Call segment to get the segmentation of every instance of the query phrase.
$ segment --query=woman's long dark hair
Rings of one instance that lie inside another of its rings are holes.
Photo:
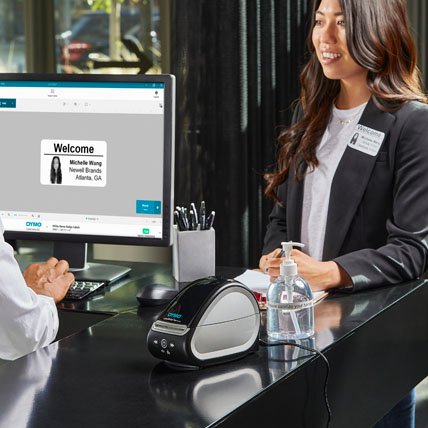
[[[372,98],[376,106],[383,111],[395,111],[405,102],[412,100],[427,101],[421,87],[415,46],[409,27],[406,4],[406,0],[339,0],[346,21],[346,34],[349,53],[356,63],[368,70],[367,84],[372,94]],[[291,174],[295,174],[296,178],[301,180],[304,174],[300,172],[299,164],[306,162],[310,169],[317,167],[316,149],[328,124],[334,99],[338,96],[340,89],[340,81],[330,80],[325,77],[312,42],[312,33],[315,23],[315,14],[322,0],[314,0],[311,29],[307,42],[311,57],[300,76],[301,88],[300,100],[303,116],[298,122],[283,131],[278,139],[279,147],[276,172],[265,174],[266,184],[265,195],[281,203],[276,194],[278,186]]]
[[[54,156],[52,159],[51,163],[50,176],[50,180],[52,184],[55,184],[55,181],[57,184],[61,184],[62,182],[62,175],[60,158],[58,156]],[[55,159],[59,160],[58,161],[58,167],[57,171],[55,171],[54,164]],[[56,177],[56,182],[55,180]]]

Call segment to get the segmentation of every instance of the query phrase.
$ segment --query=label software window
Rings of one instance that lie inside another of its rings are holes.
[[[163,158],[164,154],[163,137],[164,130],[163,83],[123,83],[33,82],[7,82],[7,87],[0,86],[0,102],[2,135],[7,139],[2,143],[8,148],[1,160],[2,177],[13,183],[13,190],[2,197],[1,216],[5,229],[17,231],[38,231],[46,233],[60,233],[161,238],[162,229]]]

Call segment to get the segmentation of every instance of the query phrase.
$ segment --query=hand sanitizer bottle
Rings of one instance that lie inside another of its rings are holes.
[[[267,294],[267,331],[269,339],[278,340],[296,340],[308,338],[314,334],[314,322],[313,293],[308,283],[302,278],[298,276],[297,265],[291,257],[291,251],[294,246],[303,247],[303,244],[291,242],[281,242],[285,258],[280,267],[280,275],[269,287]]]

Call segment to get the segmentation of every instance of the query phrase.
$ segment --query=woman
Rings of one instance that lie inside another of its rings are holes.
[[[62,182],[62,175],[60,158],[58,156],[54,156],[52,159],[51,163],[50,176],[50,180],[52,184],[61,184]]]
[[[298,266],[299,273],[308,280],[314,290],[341,288],[354,291],[381,285],[398,283],[417,278],[426,270],[428,222],[428,105],[420,86],[414,44],[409,29],[405,0],[315,0],[312,30],[308,41],[311,57],[301,75],[301,97],[290,128],[280,135],[277,171],[267,175],[266,194],[277,202],[271,214],[259,268],[276,278],[282,258],[278,258],[280,242],[286,240],[300,241],[306,245],[305,253],[294,249],[292,255]],[[411,393],[376,426],[413,427],[414,399]]]

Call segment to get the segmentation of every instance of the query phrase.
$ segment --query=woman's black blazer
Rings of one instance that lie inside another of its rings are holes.
[[[396,283],[417,278],[424,273],[427,267],[428,223],[428,106],[419,102],[407,102],[397,111],[392,113],[380,111],[370,99],[358,123],[386,134],[377,156],[371,156],[355,149],[348,145],[340,161],[332,182],[329,204],[323,253],[323,261],[334,260],[352,277],[354,291],[374,286]],[[280,246],[281,241],[290,240],[299,242],[300,237],[304,183],[290,176],[278,189],[278,195],[284,206],[276,205],[271,213],[264,243],[263,255]],[[301,113],[298,108],[292,120],[296,121]]]

